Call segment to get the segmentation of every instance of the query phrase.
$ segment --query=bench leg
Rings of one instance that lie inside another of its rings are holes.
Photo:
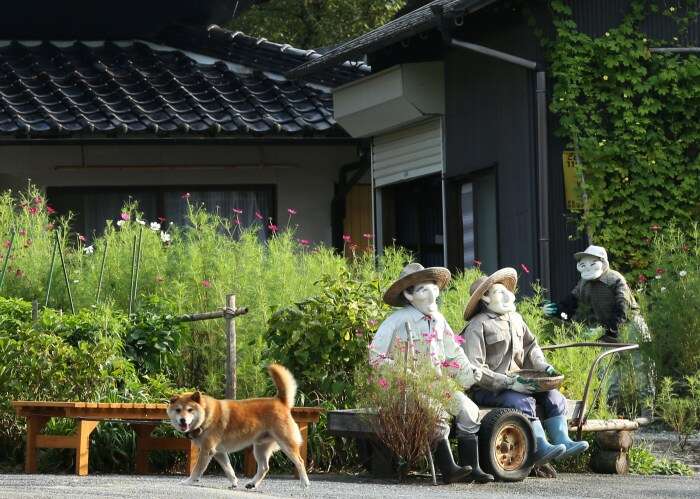
[[[25,468],[25,473],[37,473],[38,461],[38,457],[36,443],[37,437],[50,418],[45,416],[27,416],[27,440],[26,445]]]
[[[150,446],[149,444],[152,439],[151,434],[157,425],[139,425],[141,424],[132,426],[136,434],[136,445],[135,468],[135,473],[141,475],[145,475],[150,473],[150,467],[148,458]]]
[[[308,450],[308,424],[304,423],[299,423],[299,427],[302,438],[302,443],[299,450],[302,459],[304,464],[304,468],[307,469],[308,459],[307,460]],[[295,467],[294,474],[298,479],[298,473]]]
[[[256,474],[257,470],[257,464],[253,452],[253,446],[247,447],[244,451],[243,476],[248,477],[252,477]]]
[[[187,461],[187,471],[189,477],[192,473],[198,460],[199,450],[198,446],[191,440],[190,441],[189,449],[186,451]]]
[[[76,449],[76,474],[80,476],[86,476],[88,473],[89,449],[90,441],[90,436],[96,427],[99,421],[81,420],[77,420],[77,443],[78,445]]]

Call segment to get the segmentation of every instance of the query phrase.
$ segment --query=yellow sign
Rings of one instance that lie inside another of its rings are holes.
[[[577,174],[576,167],[576,157],[574,151],[563,151],[563,172],[565,191],[566,206],[569,211],[578,211],[584,209],[582,178]]]

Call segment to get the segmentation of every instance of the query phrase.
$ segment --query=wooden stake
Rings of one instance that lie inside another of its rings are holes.
[[[58,231],[54,231],[57,243],[60,260],[63,271],[65,281],[70,303],[72,313],[75,314],[75,310],[69,279],[65,262],[61,245],[59,240]]]
[[[226,389],[225,394],[227,399],[235,399],[237,388],[236,371],[237,367],[236,350],[236,341],[235,318],[230,316],[226,316],[227,353],[226,374]],[[235,299],[235,294],[228,294],[226,297],[226,307],[232,310],[236,310]]]
[[[131,277],[130,286],[129,305],[128,310],[129,308],[129,314],[133,313],[132,312],[133,299],[134,279],[135,271],[136,251],[137,237],[135,234],[133,238],[132,249],[132,258]]]
[[[58,242],[58,238],[54,242],[51,261],[49,274],[48,278],[46,294],[45,301],[45,307],[48,307],[53,275],[54,271],[55,261],[57,250]]]
[[[108,239],[104,237],[104,248],[101,265],[98,283],[98,287],[96,296],[96,300],[95,304],[98,305],[100,297],[104,271],[105,263],[107,254],[108,246]]]

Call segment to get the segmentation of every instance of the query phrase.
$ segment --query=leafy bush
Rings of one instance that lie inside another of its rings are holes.
[[[691,468],[683,463],[675,460],[670,460],[666,458],[658,459],[653,455],[647,447],[641,446],[634,446],[629,449],[628,455],[629,459],[630,473],[644,475],[650,475],[654,474],[665,475],[671,475],[692,476],[693,472]]]
[[[676,433],[681,450],[684,449],[690,436],[700,427],[700,371],[694,376],[686,377],[688,389],[688,397],[680,397],[674,392],[678,384],[668,377],[663,378],[656,402],[658,411],[664,421]]]
[[[691,230],[684,232],[674,225],[660,230],[652,243],[653,265],[655,269],[655,278],[648,280],[642,287],[647,292],[646,303],[649,326],[654,340],[648,347],[652,356],[655,360],[659,378],[667,376],[679,379],[695,374],[700,368],[700,337],[697,333],[700,329],[700,279],[700,228],[695,224]]]

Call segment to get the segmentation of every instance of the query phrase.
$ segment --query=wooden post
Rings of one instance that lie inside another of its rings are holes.
[[[80,476],[86,476],[88,471],[90,436],[100,421],[88,420],[81,420],[77,420],[77,432],[78,445],[76,449],[76,474]]]
[[[37,416],[31,415],[27,417],[27,438],[26,445],[25,468],[25,473],[37,473],[37,460],[38,454],[36,445],[37,437],[50,418],[43,416]]]
[[[226,387],[225,394],[227,399],[236,399],[237,382],[236,377],[237,362],[236,355],[236,341],[235,318],[226,316],[227,353],[226,374]],[[235,295],[229,293],[226,297],[226,307],[232,310],[236,310],[235,299]]]

